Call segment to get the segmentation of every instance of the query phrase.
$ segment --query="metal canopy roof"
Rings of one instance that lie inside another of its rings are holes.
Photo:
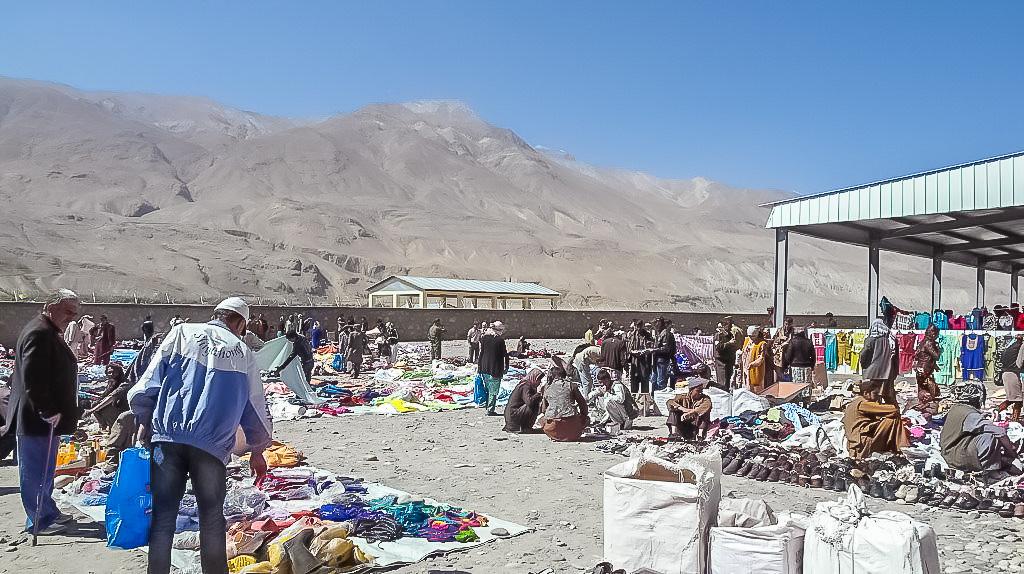
[[[1013,154],[845,189],[766,204],[772,208],[766,227],[787,229],[794,232],[819,238],[866,246],[872,244],[886,250],[929,257],[938,255],[942,260],[999,271],[1009,272],[1024,266],[1024,151]]]
[[[369,288],[370,292],[387,291],[387,284],[396,280],[422,291],[441,291],[457,293],[481,293],[499,295],[560,296],[558,292],[534,283],[470,280],[408,276],[392,276]]]

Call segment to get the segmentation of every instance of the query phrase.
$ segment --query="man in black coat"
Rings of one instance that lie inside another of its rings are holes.
[[[478,366],[478,372],[482,379],[487,390],[486,415],[491,416],[497,416],[496,406],[502,379],[509,367],[509,359],[504,334],[504,326],[502,322],[496,321],[486,330],[480,341],[480,356]]]
[[[26,325],[20,333],[16,346],[15,368],[12,380],[12,392],[6,418],[7,425],[0,434],[6,435],[12,433],[16,435],[21,497],[27,516],[26,529],[44,535],[58,534],[72,517],[60,513],[52,497],[58,435],[74,433],[81,412],[77,404],[77,359],[62,337],[64,330],[80,314],[77,294],[63,288],[50,296],[41,314]],[[32,523],[38,513],[39,524]]]

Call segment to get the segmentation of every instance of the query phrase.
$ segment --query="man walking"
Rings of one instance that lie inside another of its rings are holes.
[[[223,507],[226,491],[226,463],[230,461],[237,428],[241,426],[250,455],[250,467],[260,481],[268,469],[262,452],[271,442],[272,427],[254,354],[241,340],[249,317],[249,307],[240,297],[231,297],[219,303],[209,324],[182,324],[169,332],[150,366],[128,395],[132,411],[139,421],[139,439],[151,448],[151,490],[153,499],[152,522],[149,545],[149,574],[166,574],[170,571],[172,543],[179,506],[189,477],[197,500],[200,532],[200,560],[203,573],[227,573],[226,528]]]
[[[497,416],[495,409],[502,378],[509,366],[509,360],[504,335],[504,324],[496,320],[480,339],[480,356],[478,370],[487,391],[487,400],[486,404],[488,416]]]
[[[52,497],[57,448],[60,435],[75,433],[79,416],[77,401],[77,359],[62,338],[63,331],[79,314],[79,297],[71,290],[61,289],[49,296],[41,314],[29,322],[20,333],[15,349],[15,364],[12,382],[12,392],[6,415],[6,428],[0,429],[0,436],[15,434],[22,504],[27,515],[26,529],[40,535],[57,534],[65,530],[64,525],[73,518],[60,513]]]
[[[431,351],[431,360],[437,360],[441,359],[441,351],[443,334],[447,331],[441,324],[441,320],[439,318],[434,320],[428,331],[428,339],[430,343]]]
[[[479,356],[479,349],[480,339],[484,325],[483,323],[479,329],[474,322],[467,334],[467,341],[469,348],[469,355],[468,359],[470,363],[478,361]]]

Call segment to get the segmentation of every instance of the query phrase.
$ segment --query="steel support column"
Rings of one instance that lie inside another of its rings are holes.
[[[942,249],[934,249],[932,259],[932,279],[931,302],[931,307],[930,312],[941,308],[942,274]]]
[[[1020,268],[1015,266],[1010,273],[1010,302],[1019,302],[1019,289],[1018,291]]]
[[[976,307],[980,308],[985,306],[986,274],[985,264],[983,261],[979,260],[977,267],[976,294]]]
[[[774,327],[782,327],[786,316],[787,296],[788,283],[787,278],[789,245],[788,240],[789,230],[784,228],[776,228],[776,236],[774,290]]]
[[[870,325],[873,320],[879,316],[879,272],[880,250],[878,241],[873,240],[869,243],[868,252],[868,273],[867,296],[867,320],[866,324]]]

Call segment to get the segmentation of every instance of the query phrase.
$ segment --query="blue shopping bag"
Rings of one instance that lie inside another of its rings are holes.
[[[148,545],[151,522],[152,498],[150,490],[150,453],[146,448],[136,447],[122,451],[119,465],[108,496],[105,513],[105,523],[108,546],[125,549],[137,548]]]
[[[486,405],[488,394],[481,375],[475,375],[474,384],[474,402],[478,405]]]

